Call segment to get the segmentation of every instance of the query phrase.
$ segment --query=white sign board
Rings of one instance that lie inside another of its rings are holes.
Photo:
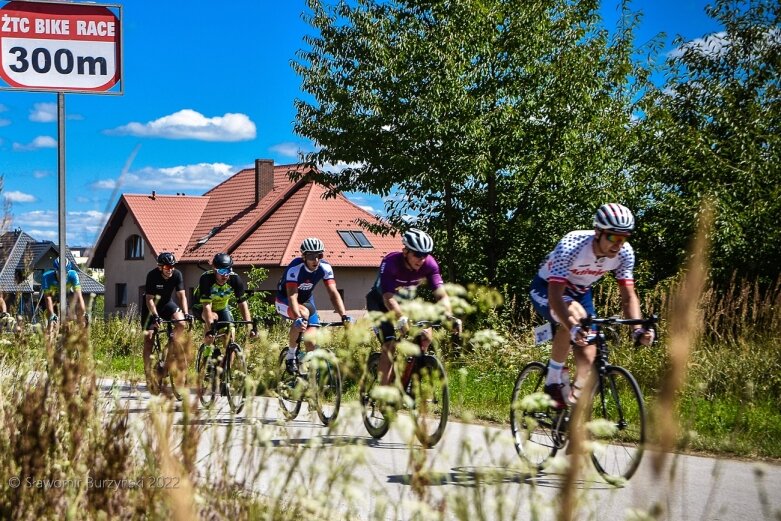
[[[98,93],[107,91],[121,81],[120,19],[106,6],[88,4],[11,1],[0,8],[0,79],[6,82],[9,87],[30,90],[73,91]]]

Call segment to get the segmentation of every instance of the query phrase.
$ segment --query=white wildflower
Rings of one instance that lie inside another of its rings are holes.
[[[477,350],[494,350],[499,348],[506,344],[506,339],[495,331],[490,329],[486,329],[475,332],[470,340],[470,344]]]
[[[615,423],[603,418],[590,421],[586,424],[587,428],[592,435],[599,437],[607,437],[614,436],[617,432],[618,429]]]
[[[411,417],[405,414],[401,414],[396,418],[395,426],[403,442],[409,444],[414,441],[415,433],[415,425]]]
[[[396,346],[399,353],[404,356],[416,356],[421,354],[420,347],[416,344],[407,340],[403,340],[398,342]]]

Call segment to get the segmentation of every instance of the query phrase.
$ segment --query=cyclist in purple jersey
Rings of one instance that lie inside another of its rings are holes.
[[[594,230],[573,231],[565,236],[543,262],[537,275],[532,282],[530,294],[535,310],[552,325],[554,331],[553,344],[547,372],[545,391],[555,401],[558,408],[566,407],[566,402],[574,403],[585,384],[596,353],[595,345],[587,345],[587,333],[580,325],[580,319],[595,315],[591,287],[609,271],[613,271],[618,282],[624,316],[628,318],[641,318],[639,299],[634,288],[633,270],[635,259],[634,252],[627,241],[635,227],[635,220],[630,210],[621,204],[609,203],[601,206],[596,212],[593,223]],[[566,383],[562,381],[562,371],[567,359],[571,342],[579,348],[574,350],[577,372],[574,388],[569,396],[563,396]],[[655,334],[653,330],[645,331],[639,324],[632,333],[635,339],[646,346],[652,343]]]
[[[379,273],[371,290],[367,295],[367,310],[394,314],[397,321],[396,326],[389,321],[384,321],[380,324],[382,352],[385,356],[380,357],[378,369],[381,385],[388,385],[394,377],[393,365],[396,343],[396,327],[406,333],[410,321],[404,314],[398,301],[414,298],[417,287],[425,281],[432,288],[434,295],[446,311],[446,317],[452,320],[457,331],[461,333],[462,325],[460,319],[453,317],[450,301],[444,287],[438,264],[431,254],[433,247],[433,241],[430,236],[421,230],[411,229],[402,236],[403,248],[401,252],[394,252],[387,255],[381,263]],[[429,328],[421,331],[421,349],[426,350],[432,341],[432,332]]]

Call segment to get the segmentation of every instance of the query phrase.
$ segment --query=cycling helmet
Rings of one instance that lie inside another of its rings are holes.
[[[413,228],[404,233],[402,240],[402,244],[408,249],[415,252],[424,253],[428,254],[432,252],[434,243],[432,238],[426,233],[421,230]]]
[[[158,255],[157,260],[157,265],[171,265],[171,266],[175,265],[177,261],[173,253],[167,252],[163,252]]]
[[[306,238],[301,244],[300,249],[301,253],[307,253],[311,252],[318,253],[322,253],[325,249],[324,244],[320,239],[313,237]]]
[[[635,220],[631,211],[626,207],[620,204],[614,203],[602,204],[595,214],[593,224],[595,228],[602,230],[623,233],[631,233],[635,227]]]
[[[59,257],[56,257],[53,262],[53,267],[55,271],[59,271],[60,266],[60,262]],[[71,261],[67,259],[66,264],[66,271],[70,271],[75,269],[75,267]]]
[[[217,253],[213,259],[212,264],[215,269],[222,269],[231,268],[233,265],[233,261],[230,255],[226,253]]]

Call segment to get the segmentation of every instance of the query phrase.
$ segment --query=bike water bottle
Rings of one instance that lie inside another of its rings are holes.
[[[562,395],[564,399],[568,404],[570,403],[571,389],[571,382],[568,367],[564,366],[561,373],[561,381],[564,387],[562,389]]]

